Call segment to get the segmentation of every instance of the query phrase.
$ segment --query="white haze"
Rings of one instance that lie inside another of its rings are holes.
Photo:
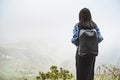
[[[75,72],[75,56],[76,48],[71,42],[73,26],[78,22],[78,14],[80,10],[81,9],[85,7],[89,8],[91,11],[93,19],[97,24],[100,29],[102,34],[104,38],[103,42],[99,44],[99,55],[97,58],[97,64],[109,64],[118,65],[120,60],[120,56],[119,52],[120,44],[119,40],[120,38],[119,32],[120,20],[120,15],[119,17],[120,12],[119,7],[120,1],[118,0],[91,0],[93,1],[87,0],[0,0],[0,57],[1,55],[0,64],[0,68],[1,66],[0,72],[3,76],[8,74],[6,73],[8,73],[6,69],[13,68],[19,63],[20,63],[20,69],[26,68],[29,69],[33,69],[33,73],[41,70],[46,71],[47,71],[50,66],[53,65],[57,65],[61,67],[67,68],[74,72]],[[33,68],[30,67],[35,67]]]

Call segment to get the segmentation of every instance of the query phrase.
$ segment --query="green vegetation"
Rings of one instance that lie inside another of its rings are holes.
[[[67,70],[62,69],[64,68],[59,68],[58,70],[57,66],[51,66],[50,69],[51,70],[46,73],[42,72],[41,73],[40,71],[38,76],[36,76],[36,80],[75,80],[75,76]],[[104,64],[102,65],[97,67],[96,71],[98,71],[98,74],[95,74],[95,80],[120,80],[120,71],[119,67],[111,66],[113,65],[108,66]],[[101,73],[100,73],[102,70],[103,68],[103,72]]]
[[[57,66],[51,66],[50,69],[51,70],[46,73],[42,72],[41,73],[40,71],[38,76],[36,76],[36,80],[56,80],[60,79],[65,80],[70,80],[74,78],[73,74],[69,72],[69,71],[62,68],[58,69]]]
[[[35,78],[31,79],[33,78],[29,78],[25,77],[27,78],[15,79],[17,80],[77,80],[74,78],[76,78],[70,71],[62,68],[58,68],[57,66],[51,66],[48,72],[38,72],[38,75],[36,76],[34,75],[33,77]],[[96,71],[95,74],[96,72],[95,77],[95,79],[93,80],[120,80],[120,69],[119,65],[118,67],[110,65],[109,66],[104,64],[102,64],[102,65],[97,67],[95,71]]]

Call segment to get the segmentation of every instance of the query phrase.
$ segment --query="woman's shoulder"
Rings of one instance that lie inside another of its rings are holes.
[[[78,27],[78,23],[77,23],[73,26],[77,28]]]
[[[95,27],[96,30],[99,30],[99,28],[97,24]]]
[[[78,24],[77,22],[74,26],[74,29],[79,30],[80,29],[78,25]]]

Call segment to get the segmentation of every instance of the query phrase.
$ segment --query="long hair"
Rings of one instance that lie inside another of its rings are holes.
[[[85,8],[84,8],[80,11],[79,16],[79,21],[78,26],[82,28],[87,28],[91,29],[96,27],[96,25],[92,20],[91,14],[89,9]]]

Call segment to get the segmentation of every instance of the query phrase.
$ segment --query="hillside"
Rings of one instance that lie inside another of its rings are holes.
[[[55,49],[54,45],[51,45],[53,46],[46,44],[48,43],[40,43],[36,42],[32,43],[28,42],[16,42],[18,43],[1,44],[0,49],[0,78],[3,79],[8,80],[6,79],[11,79],[20,78],[24,76],[30,76],[38,74],[39,71],[48,71],[50,66],[53,65],[57,65],[70,70],[74,73],[74,69],[75,71],[73,64],[74,66],[74,60],[72,61],[68,59],[65,60],[61,58],[62,57],[58,55],[56,50],[58,49]]]

